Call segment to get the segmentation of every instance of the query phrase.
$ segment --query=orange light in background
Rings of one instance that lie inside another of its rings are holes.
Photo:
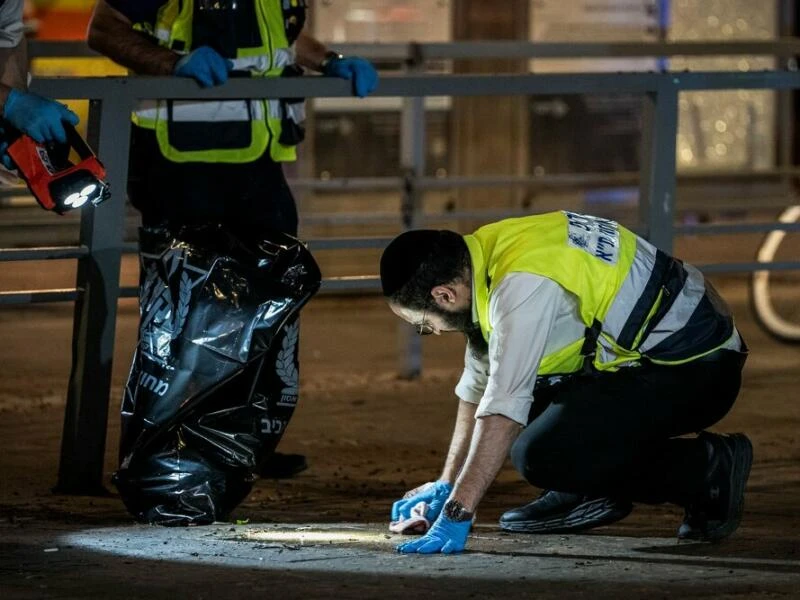
[[[32,18],[36,24],[35,39],[48,40],[84,40],[91,15],[95,2],[94,0],[27,0],[26,5],[26,16]]]

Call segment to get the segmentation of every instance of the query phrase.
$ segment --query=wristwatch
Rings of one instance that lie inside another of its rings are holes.
[[[328,51],[325,55],[319,66],[319,71],[324,73],[324,72],[331,61],[335,59],[338,60],[344,58],[343,55],[338,53],[334,51]]]
[[[474,513],[467,510],[461,503],[454,499],[450,499],[445,504],[442,512],[449,520],[457,522],[469,521],[473,518]]]

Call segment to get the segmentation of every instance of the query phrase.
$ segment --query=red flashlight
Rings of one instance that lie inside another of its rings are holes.
[[[8,147],[8,152],[38,203],[45,209],[61,214],[88,204],[96,205],[107,199],[110,195],[105,168],[83,139],[71,125],[64,123],[67,136],[67,144],[39,144],[24,133]],[[80,161],[75,164],[69,161],[70,150],[75,150]]]

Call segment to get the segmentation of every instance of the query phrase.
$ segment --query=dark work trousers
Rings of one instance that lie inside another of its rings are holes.
[[[252,163],[178,163],[167,160],[161,154],[153,131],[132,126],[128,192],[131,202],[141,212],[143,226],[165,226],[173,230],[183,225],[222,224],[234,229],[259,227],[297,235],[298,217],[294,199],[285,178],[281,164],[272,161],[268,152]]]
[[[559,385],[536,392],[528,424],[511,449],[511,459],[517,470],[535,487],[598,497],[602,496],[651,504],[669,502],[684,506],[699,495],[709,464],[706,444],[696,437],[678,438],[683,435],[698,432],[718,422],[732,407],[741,386],[741,371],[747,355],[720,349],[711,358],[675,366],[645,365],[641,367],[622,368],[617,372],[577,376]]]

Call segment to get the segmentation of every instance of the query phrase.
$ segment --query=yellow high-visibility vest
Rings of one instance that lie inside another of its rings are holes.
[[[576,297],[580,317],[587,329],[585,337],[543,357],[538,372],[540,376],[575,373],[583,368],[587,355],[593,355],[592,364],[598,370],[611,371],[644,358],[660,364],[678,364],[690,361],[715,351],[726,343],[734,333],[732,317],[719,307],[714,293],[707,289],[702,274],[695,268],[669,256],[614,221],[564,211],[506,220],[488,225],[464,237],[470,253],[473,276],[473,299],[484,338],[488,341],[492,330],[489,320],[489,302],[491,295],[506,275],[516,272],[526,272],[550,278]]]
[[[259,100],[210,101],[154,100],[140,101],[132,117],[134,124],[154,131],[162,154],[173,162],[214,162],[241,163],[255,160],[268,150],[272,159],[279,162],[296,160],[295,145],[281,143],[281,134],[285,127],[297,125],[304,119],[303,101],[288,102],[277,99]],[[293,18],[292,12],[305,10],[305,0],[254,0],[255,17],[260,35],[260,46],[238,47],[233,69],[247,71],[254,77],[276,77],[283,75],[284,69],[295,62],[294,48],[288,42],[285,22]],[[196,0],[168,0],[158,11],[155,23],[136,23],[135,27],[152,35],[162,46],[184,53],[192,50],[192,26]]]

